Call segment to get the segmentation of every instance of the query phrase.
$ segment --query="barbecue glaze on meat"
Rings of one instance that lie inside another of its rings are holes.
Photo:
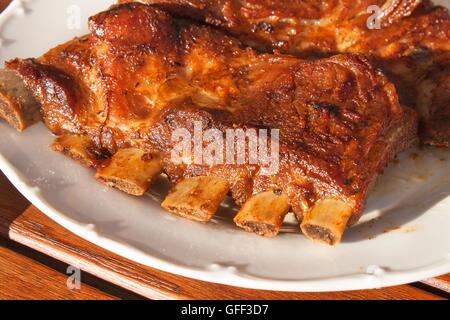
[[[278,50],[305,57],[320,56],[337,53],[340,44],[336,36],[341,32],[337,28],[342,24],[363,18],[366,22],[373,13],[368,7],[377,6],[380,10],[381,26],[385,27],[410,15],[416,8],[421,6],[423,0],[329,0],[325,1],[307,0],[279,1],[275,0],[137,0],[141,2],[157,6],[178,16],[196,19],[225,29],[241,39],[246,43],[263,51]],[[120,3],[135,2],[132,0],[119,0]]]
[[[304,58],[326,57],[341,53],[351,53],[367,55],[373,66],[380,68],[396,86],[402,104],[416,109],[422,117],[421,135],[422,141],[427,144],[450,147],[450,16],[447,9],[431,5],[431,1],[413,0],[361,0],[357,1],[339,0],[320,1],[312,0],[285,1],[257,0],[139,0],[142,2],[155,5],[180,16],[190,17],[224,29],[235,35],[246,44],[266,52],[278,51],[295,55]],[[373,5],[380,7],[380,29],[368,29],[368,21],[373,21],[374,12],[366,10]]]
[[[303,61],[293,57],[276,54],[261,54],[242,46],[241,42],[216,30],[186,20],[173,18],[165,12],[145,5],[135,3],[116,6],[91,18],[89,24],[91,34],[75,39],[52,50],[39,59],[12,60],[5,66],[20,76],[42,106],[43,121],[55,135],[78,135],[88,140],[89,152],[100,160],[92,165],[101,167],[101,160],[129,147],[161,155],[164,171],[175,184],[187,177],[206,176],[219,176],[229,183],[233,199],[241,206],[253,195],[269,191],[287,194],[290,205],[300,219],[321,201],[334,201],[351,210],[350,223],[355,223],[361,214],[367,194],[377,177],[395,154],[411,145],[416,136],[417,121],[415,112],[400,105],[395,88],[381,73],[373,69],[365,59],[348,54],[315,61]],[[226,165],[176,164],[171,161],[172,133],[181,127],[193,131],[194,122],[201,122],[204,129],[214,128],[223,133],[230,128],[266,128],[280,129],[280,169],[277,175],[264,176],[259,165]]]

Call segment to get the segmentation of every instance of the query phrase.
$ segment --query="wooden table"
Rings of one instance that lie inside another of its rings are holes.
[[[450,299],[450,275],[427,280],[423,282],[377,290],[325,293],[289,293],[253,290],[207,283],[166,273],[135,263],[96,246],[76,236],[49,219],[23,198],[4,176],[0,172],[0,299],[140,299],[144,298],[155,299],[365,299]],[[69,290],[66,284],[68,277],[66,273],[68,265],[83,269],[81,290]],[[9,0],[0,0],[0,11],[6,6]]]

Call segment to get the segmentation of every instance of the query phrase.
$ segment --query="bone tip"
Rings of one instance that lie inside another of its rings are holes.
[[[198,222],[207,223],[211,221],[213,217],[215,212],[211,213],[205,212],[206,211],[192,209],[190,210],[186,208],[187,207],[182,208],[168,204],[165,200],[161,205],[161,207],[167,211],[175,214],[181,217]]]
[[[335,246],[340,243],[342,237],[337,235],[329,229],[321,226],[310,224],[305,224],[301,226],[301,228],[303,233],[306,237],[315,242],[328,246]]]
[[[133,196],[139,197],[143,196],[146,192],[148,190],[146,190],[126,181],[118,179],[108,178],[103,177],[101,174],[97,173],[96,175],[96,179],[100,182],[108,187],[115,188],[123,192]]]
[[[279,228],[277,228],[272,225],[265,223],[258,222],[252,221],[241,221],[237,219],[234,219],[235,224],[239,227],[243,229],[248,232],[257,234],[257,235],[269,238],[273,238],[277,236],[279,233]]]

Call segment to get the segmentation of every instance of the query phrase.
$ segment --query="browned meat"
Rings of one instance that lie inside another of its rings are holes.
[[[246,44],[267,52],[275,50],[305,58],[329,56],[340,53],[351,53],[367,55],[373,65],[381,68],[391,81],[396,85],[402,104],[415,108],[420,114],[422,118],[421,136],[424,143],[433,145],[450,147],[450,90],[448,82],[450,75],[450,15],[445,8],[433,6],[429,1],[407,1],[365,0],[355,1],[339,0],[317,1],[229,0],[139,0],[142,2],[156,5],[180,16],[191,17],[222,28],[237,36]],[[381,15],[382,29],[369,29],[367,23],[373,14],[366,11],[370,5],[376,5],[383,9]]]
[[[276,54],[261,54],[242,46],[241,42],[216,30],[181,19],[175,19],[165,12],[149,6],[135,3],[117,6],[90,19],[91,35],[71,41],[52,50],[39,59],[13,60],[7,63],[7,68],[17,73],[42,105],[43,120],[55,135],[81,135],[84,139],[76,148],[77,157],[85,153],[78,150],[81,144],[90,144],[90,152],[108,157],[125,148],[134,148],[161,155],[164,170],[175,183],[187,177],[206,176],[220,177],[228,182],[234,200],[242,206],[253,195],[273,190],[288,195],[289,204],[299,217],[314,211],[319,202],[322,209],[332,200],[343,211],[349,211],[350,223],[355,223],[361,214],[368,191],[387,163],[416,139],[416,113],[400,105],[394,86],[379,72],[375,70],[362,58],[349,54],[316,61],[303,61],[293,57]],[[280,162],[278,174],[264,175],[260,164],[176,164],[170,158],[174,146],[173,133],[181,127],[192,133],[196,122],[200,122],[203,129],[217,129],[222,136],[229,129],[280,129]],[[332,244],[339,241],[320,231],[316,234],[324,241]],[[264,196],[265,201],[277,201],[272,197]],[[278,208],[281,216],[284,212],[285,205]]]
[[[430,5],[423,5],[421,0],[329,0],[325,1],[307,0],[281,1],[265,0],[137,0],[144,3],[151,4],[168,11],[175,15],[199,20],[225,29],[252,46],[264,51],[279,50],[304,57],[329,55],[339,52],[340,41],[336,37],[341,33],[337,29],[341,24],[350,23],[361,19],[366,22],[374,12],[368,9],[372,6],[377,6],[381,10],[380,15],[381,25],[385,27],[410,15],[416,8]],[[135,2],[132,0],[119,0],[120,3]],[[345,30],[346,34],[351,30]]]

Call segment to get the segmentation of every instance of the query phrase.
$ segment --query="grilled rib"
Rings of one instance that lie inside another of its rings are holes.
[[[221,32],[188,20],[174,18],[165,12],[142,4],[134,3],[116,6],[91,18],[89,24],[91,34],[59,46],[38,59],[16,59],[6,63],[7,69],[19,75],[40,104],[44,122],[53,133],[59,136],[81,137],[75,152],[70,152],[71,139],[58,139],[54,147],[76,157],[93,155],[95,161],[84,162],[99,169],[99,176],[105,181],[104,166],[112,163],[116,179],[107,183],[119,183],[123,191],[132,179],[117,173],[118,164],[125,162],[130,149],[142,150],[142,156],[131,158],[142,166],[147,160],[144,154],[158,154],[162,162],[162,169],[174,183],[183,183],[184,188],[205,194],[213,193],[195,183],[183,181],[190,178],[210,176],[218,180],[207,182],[220,187],[216,194],[229,190],[237,204],[243,205],[254,196],[267,192],[286,195],[291,207],[303,223],[303,229],[308,237],[330,244],[337,243],[345,226],[356,222],[361,215],[368,192],[382,170],[397,153],[411,145],[416,140],[417,120],[415,112],[400,105],[394,86],[378,71],[374,70],[365,59],[349,54],[316,61],[305,61],[277,54],[260,54],[243,46],[241,42]],[[174,148],[173,133],[182,127],[192,133],[196,122],[201,123],[204,129],[216,129],[223,134],[229,129],[280,129],[280,163],[278,173],[268,176],[262,174],[260,165],[205,164],[173,163],[171,152]],[[330,200],[343,214],[336,236],[333,228],[327,229],[313,224],[328,212]],[[189,207],[198,220],[210,217],[217,204],[209,205],[206,212],[194,203]],[[274,235],[278,231],[263,224],[245,223],[238,222],[258,233]],[[138,176],[139,186],[129,193],[138,194],[157,170],[152,162],[151,174],[145,180]],[[265,194],[264,201],[285,201],[284,197],[270,197]],[[249,217],[248,208],[258,208],[253,201],[239,217]],[[182,190],[175,190],[171,197],[184,196]],[[285,214],[285,203],[278,211]]]
[[[326,57],[341,53],[351,53],[367,55],[373,66],[380,68],[396,86],[402,104],[413,108],[418,111],[422,118],[420,135],[424,143],[432,145],[450,147],[450,16],[447,9],[432,5],[430,1],[414,0],[375,1],[371,0],[350,1],[344,0],[314,1],[230,0],[139,0],[142,2],[158,6],[179,16],[190,17],[224,29],[236,36],[247,45],[266,52],[278,51],[295,55],[304,58]],[[374,12],[366,10],[373,5],[380,6],[380,29],[368,28],[368,22],[372,20]]]

